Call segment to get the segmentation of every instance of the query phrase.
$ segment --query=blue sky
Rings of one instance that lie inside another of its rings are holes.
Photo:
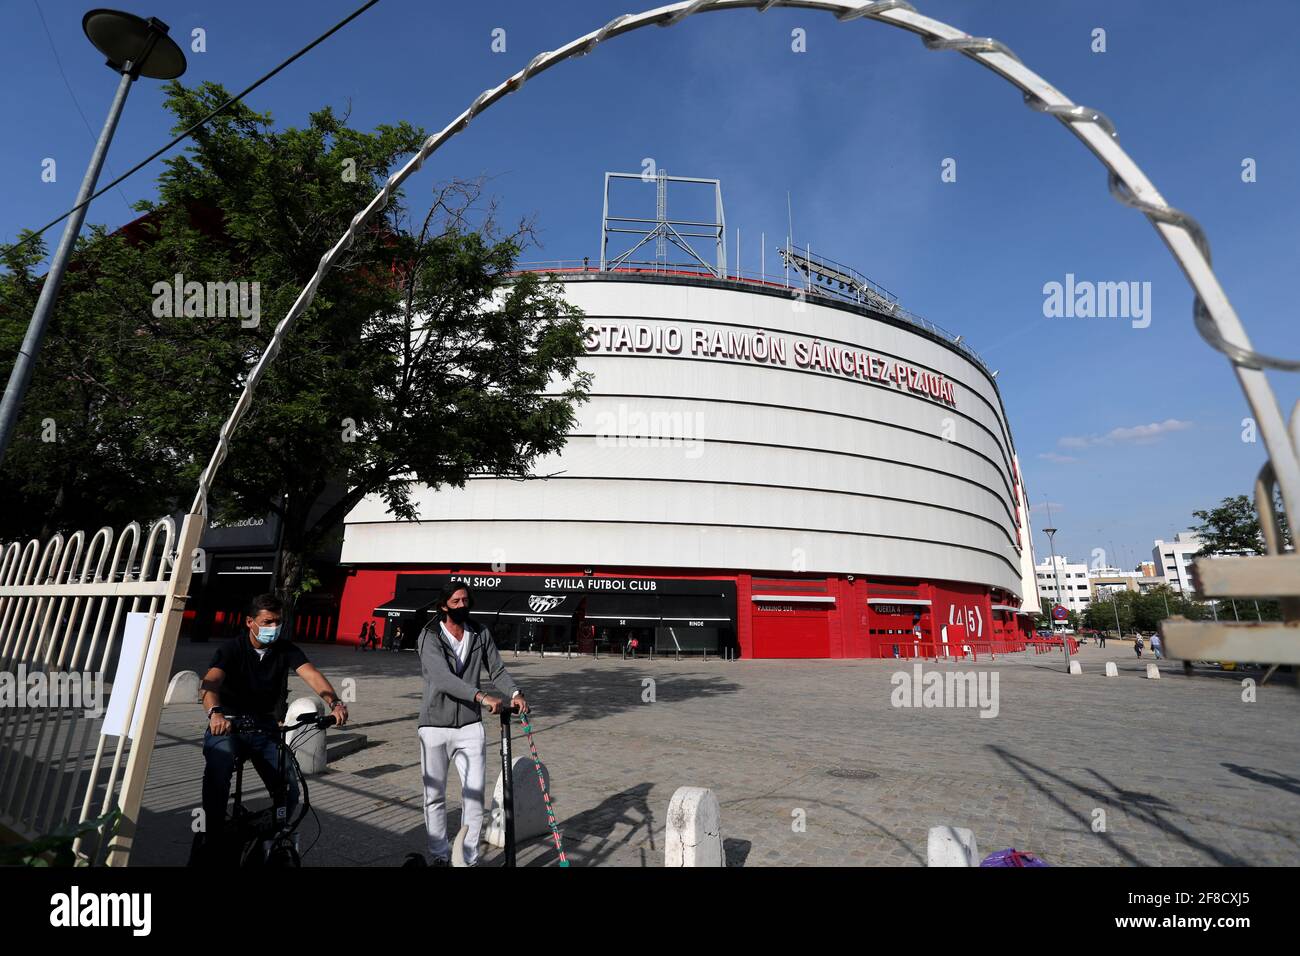
[[[760,232],[768,234],[768,271],[780,266],[771,251],[786,233],[786,191],[792,194],[795,239],[858,269],[899,295],[904,306],[964,336],[1000,374],[999,378],[1039,529],[1050,499],[1059,549],[1080,561],[1099,548],[1124,567],[1149,557],[1152,540],[1189,526],[1192,511],[1249,489],[1266,452],[1241,438],[1247,406],[1227,365],[1193,331],[1190,288],[1143,217],[1108,198],[1103,168],[1058,123],[1024,108],[1012,87],[959,55],[927,51],[913,35],[873,22],[840,23],[818,11],[769,10],[703,14],[669,30],[642,30],[550,71],[480,117],[407,185],[413,206],[442,178],[488,175],[504,215],[534,215],[544,246],[526,258],[571,259],[598,254],[602,173],[639,170],[646,157],[673,174],[721,178],[729,228],[742,230],[742,268],[757,271]],[[1300,134],[1290,116],[1300,80],[1300,4],[1274,2],[1212,3],[1199,0],[917,0],[921,11],[978,35],[996,36],[1067,95],[1109,114],[1122,142],[1170,201],[1200,218],[1213,244],[1217,272],[1258,348],[1288,355],[1298,351],[1290,279],[1300,268]],[[346,109],[360,128],[404,119],[432,131],[529,59],[636,7],[625,1],[383,2],[252,95],[249,104],[292,126],[325,103]],[[0,51],[11,78],[0,93],[6,131],[0,142],[0,242],[70,206],[109,100],[115,79],[80,33],[85,1],[39,0],[52,43],[31,0],[0,4]],[[203,27],[208,52],[190,54],[186,83],[210,79],[237,90],[359,5],[359,0],[268,3],[151,1],[130,10],[166,20],[178,40]],[[1043,285],[1069,273],[1082,280],[1151,282],[1151,325],[1138,330],[1126,319],[1044,318]],[[107,165],[119,173],[170,137],[158,84],[142,80],[132,93]],[[127,202],[152,196],[156,164],[95,202],[88,219],[115,225],[133,217]],[[1296,377],[1273,379],[1286,410],[1300,397]],[[59,162],[57,183],[40,182],[45,157]],[[943,159],[956,159],[957,182],[941,182]],[[1106,53],[1091,52],[1093,29],[1106,30]],[[1242,183],[1242,160],[1257,163],[1257,182]],[[791,50],[794,29],[806,31],[806,53]],[[505,53],[490,49],[496,28],[505,30]]]

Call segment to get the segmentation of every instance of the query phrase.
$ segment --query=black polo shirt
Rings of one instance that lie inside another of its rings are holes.
[[[221,669],[226,676],[218,692],[225,715],[272,717],[282,721],[287,711],[287,683],[289,673],[309,662],[304,652],[292,642],[280,638],[268,645],[266,654],[260,656],[251,644],[247,633],[219,645],[208,667]]]

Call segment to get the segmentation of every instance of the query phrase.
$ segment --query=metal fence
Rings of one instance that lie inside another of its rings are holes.
[[[125,865],[131,847],[191,575],[191,560],[203,521],[188,514],[179,533],[171,517],[155,521],[146,532],[134,521],[119,534],[106,527],[88,537],[84,532],[4,545],[0,550],[0,827],[23,841],[119,813],[117,821],[81,833],[73,847],[80,861]]]

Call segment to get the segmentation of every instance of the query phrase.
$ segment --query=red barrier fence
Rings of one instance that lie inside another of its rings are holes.
[[[974,661],[978,661],[981,654],[994,661],[999,654],[1006,655],[1024,652],[1032,648],[1036,654],[1060,652],[1063,641],[1069,640],[1070,654],[1077,653],[1078,641],[1071,637],[1026,639],[1022,638],[990,641],[968,640],[947,643],[933,641],[901,640],[892,645],[899,659],[963,659],[968,656]],[[886,643],[884,647],[889,648],[892,644]]]

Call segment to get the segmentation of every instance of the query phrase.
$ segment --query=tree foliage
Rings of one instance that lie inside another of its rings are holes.
[[[1125,590],[1112,591],[1107,597],[1094,601],[1084,614],[1084,626],[1092,629],[1115,631],[1117,611],[1119,624],[1125,633],[1134,630],[1153,632],[1157,630],[1159,622],[1177,614],[1192,620],[1208,619],[1212,613],[1206,605],[1193,601],[1166,585],[1156,585],[1145,593]]]
[[[1197,553],[1198,557],[1219,554],[1242,555],[1257,555],[1267,552],[1253,500],[1244,494],[1223,499],[1219,506],[1211,509],[1194,511],[1193,515],[1203,522],[1194,529],[1203,541],[1203,546]],[[1273,503],[1281,526],[1284,541],[1290,540],[1290,533],[1280,498]]]
[[[271,117],[238,104],[196,133],[187,152],[166,162],[156,203],[140,203],[143,219],[115,233],[96,227],[78,246],[12,449],[0,474],[0,493],[20,505],[0,515],[0,537],[145,518],[188,503],[236,396],[279,321],[358,209],[370,200],[395,162],[419,147],[424,132],[405,123],[360,133],[328,107],[312,113],[305,128],[274,130]],[[294,591],[304,576],[303,562],[361,499],[375,494],[401,519],[415,518],[414,486],[460,486],[473,474],[527,478],[540,457],[561,449],[590,381],[576,364],[583,351],[581,312],[566,302],[559,285],[530,273],[505,282],[531,235],[527,222],[503,234],[478,182],[452,182],[437,191],[428,214],[413,222],[400,191],[327,275],[260,387],[214,490],[214,506],[226,518],[279,514],[284,538],[283,590]],[[0,279],[0,361],[11,362],[41,283],[34,271],[44,251],[37,245],[7,253]],[[220,314],[211,296],[175,303],[170,287],[183,283],[256,283],[260,316]],[[188,126],[229,95],[215,83],[189,88],[172,82],[166,101],[179,129]],[[53,419],[58,440],[43,441],[42,422]]]

